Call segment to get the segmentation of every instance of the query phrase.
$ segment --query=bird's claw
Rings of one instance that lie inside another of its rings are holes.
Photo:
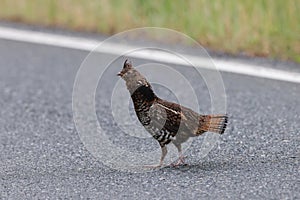
[[[176,163],[172,163],[170,166],[172,167],[176,167],[180,166],[187,165],[185,162],[185,158],[188,156],[180,156],[177,162]]]

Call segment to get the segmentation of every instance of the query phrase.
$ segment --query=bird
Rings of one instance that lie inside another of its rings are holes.
[[[228,120],[227,114],[222,114],[202,115],[196,112],[191,109],[178,104],[167,101],[160,98],[156,95],[151,85],[141,73],[133,67],[132,62],[126,59],[121,70],[117,75],[125,81],[127,89],[130,93],[136,115],[138,119],[145,129],[151,134],[153,138],[157,140],[161,149],[161,155],[159,164],[151,166],[154,167],[162,167],[164,163],[164,160],[167,154],[167,145],[171,143],[174,144],[178,151],[179,156],[178,161],[171,166],[179,166],[185,164],[185,158],[182,152],[182,144],[187,141],[191,137],[197,137],[208,131],[220,134],[223,134],[226,128]]]

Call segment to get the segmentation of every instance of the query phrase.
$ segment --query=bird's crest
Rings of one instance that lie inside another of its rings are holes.
[[[132,67],[132,62],[127,59],[126,59],[123,65],[123,69],[127,68]]]
[[[133,68],[132,65],[131,61],[128,61],[128,59],[126,59],[123,65],[123,69],[117,74],[118,76],[123,77],[123,75],[127,73],[129,70]]]

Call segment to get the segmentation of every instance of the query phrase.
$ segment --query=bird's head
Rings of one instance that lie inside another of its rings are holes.
[[[123,69],[116,75],[120,76],[123,80],[125,80],[127,87],[131,93],[141,86],[143,86],[151,88],[150,84],[148,82],[145,77],[141,74],[133,67],[131,62],[127,60],[126,60],[123,65]]]
[[[126,59],[123,65],[123,68],[117,75],[124,79],[125,79],[125,77],[132,73],[134,70],[133,66],[132,68],[132,63]]]

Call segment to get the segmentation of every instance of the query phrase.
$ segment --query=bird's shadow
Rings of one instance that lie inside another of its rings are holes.
[[[211,171],[219,172],[224,171],[230,171],[248,169],[253,167],[262,165],[266,166],[267,165],[271,167],[276,163],[279,164],[287,162],[289,159],[294,160],[298,158],[296,157],[288,157],[282,156],[284,157],[277,157],[262,159],[259,157],[234,157],[225,159],[211,160],[204,160],[198,163],[194,163],[182,165],[174,167],[172,166],[167,166],[160,169],[163,170],[176,170],[184,172],[185,171],[195,172],[204,171],[208,172]]]
[[[229,162],[231,161],[205,161],[198,163],[186,164],[178,166],[173,166],[169,165],[161,168],[163,170],[171,170],[188,171],[200,170],[203,171],[215,171],[231,169],[236,166],[234,165],[236,164]]]

